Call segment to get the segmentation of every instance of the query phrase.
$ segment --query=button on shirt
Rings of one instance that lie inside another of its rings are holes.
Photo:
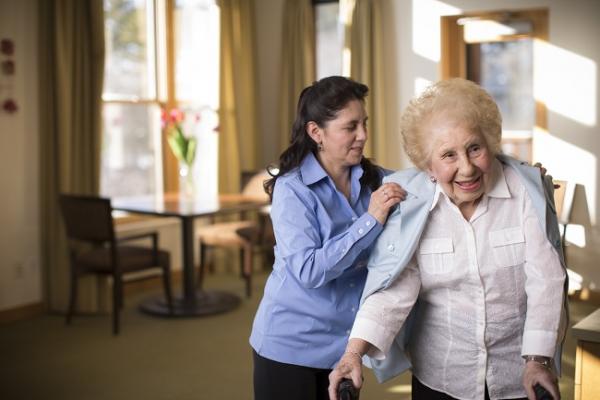
[[[527,397],[521,382],[525,363],[520,355],[531,354],[553,357],[558,339],[565,275],[557,253],[542,231],[529,197],[515,172],[497,162],[494,166],[495,183],[482,198],[470,221],[466,221],[458,209],[438,186],[427,225],[413,259],[397,279],[387,288],[368,297],[360,308],[351,336],[363,339],[374,345],[369,355],[375,358],[383,358],[418,297],[408,348],[415,376],[427,386],[459,399],[483,399],[486,381],[491,399]]]
[[[266,283],[264,295],[254,321],[250,342],[255,351],[263,357],[280,362],[317,368],[332,368],[342,355],[358,308],[366,277],[366,261],[376,238],[383,228],[367,211],[371,193],[369,188],[361,187],[359,180],[363,172],[361,165],[351,167],[351,190],[350,201],[338,189],[311,152],[303,161],[300,167],[277,179],[274,190],[271,214],[276,240],[274,268]]]

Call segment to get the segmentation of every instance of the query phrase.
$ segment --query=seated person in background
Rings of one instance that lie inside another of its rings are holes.
[[[398,183],[408,192],[407,197],[391,214],[370,258],[368,276],[362,300],[345,353],[330,376],[330,399],[336,399],[336,389],[342,377],[352,379],[355,387],[361,387],[361,356],[371,366],[380,381],[388,379],[412,367],[412,399],[535,399],[534,386],[539,383],[556,399],[560,398],[557,381],[562,343],[567,325],[566,290],[566,272],[560,248],[558,227],[553,206],[551,177],[541,178],[538,169],[500,154],[501,118],[497,105],[481,87],[465,79],[452,79],[434,84],[421,96],[411,102],[402,116],[401,127],[405,151],[417,168],[398,172],[385,179]]]

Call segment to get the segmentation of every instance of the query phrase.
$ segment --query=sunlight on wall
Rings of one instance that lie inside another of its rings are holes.
[[[422,94],[426,88],[432,84],[433,82],[427,79],[421,77],[417,77],[415,80],[414,85],[414,96],[416,97]]]
[[[446,15],[454,15],[462,13],[461,9],[451,6],[440,1],[432,0],[412,0],[412,25],[412,41],[413,51],[417,54],[430,60],[436,62],[440,61],[441,46],[440,39],[440,17]]]
[[[489,20],[479,20],[467,18],[463,19],[466,20],[461,24],[462,18],[458,20],[458,25],[464,25],[464,38],[466,42],[473,42],[494,41],[498,40],[505,35],[512,35],[525,33],[529,33],[532,29],[532,25],[530,21],[509,21],[505,23]]]
[[[596,206],[597,190],[596,186],[597,176],[597,159],[595,155],[574,145],[556,137],[549,133],[542,130],[536,129],[534,132],[533,160],[541,162],[547,169],[552,176],[557,179],[578,183],[585,187],[586,197],[591,225],[595,225],[596,217]]]
[[[567,241],[571,244],[576,246],[580,248],[586,248],[586,242],[585,227],[582,225],[572,224],[568,224],[565,237]],[[562,230],[564,225],[559,225]]]
[[[595,126],[597,119],[596,111],[597,107],[597,64],[590,59],[543,41],[536,40],[534,46],[534,95],[536,99],[544,102],[550,110],[554,111],[568,118],[589,126]]]

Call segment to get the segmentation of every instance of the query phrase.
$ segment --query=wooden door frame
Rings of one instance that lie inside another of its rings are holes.
[[[548,27],[549,11],[545,8],[537,9],[511,10],[486,11],[482,12],[470,12],[459,15],[441,16],[441,43],[440,80],[456,77],[467,78],[467,43],[464,38],[464,27],[457,22],[462,18],[475,18],[498,21],[503,20],[508,15],[513,19],[528,20],[532,22],[532,32],[524,36],[531,37],[534,41],[548,42]],[[536,113],[536,128],[547,132],[547,108],[545,103],[536,99],[535,103]],[[494,41],[513,40],[524,35],[512,35],[495,38]],[[534,64],[538,62],[535,58]]]

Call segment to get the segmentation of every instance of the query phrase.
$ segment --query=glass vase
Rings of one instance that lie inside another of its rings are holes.
[[[179,191],[181,196],[186,199],[193,199],[195,195],[195,186],[192,165],[181,162],[179,164]]]

